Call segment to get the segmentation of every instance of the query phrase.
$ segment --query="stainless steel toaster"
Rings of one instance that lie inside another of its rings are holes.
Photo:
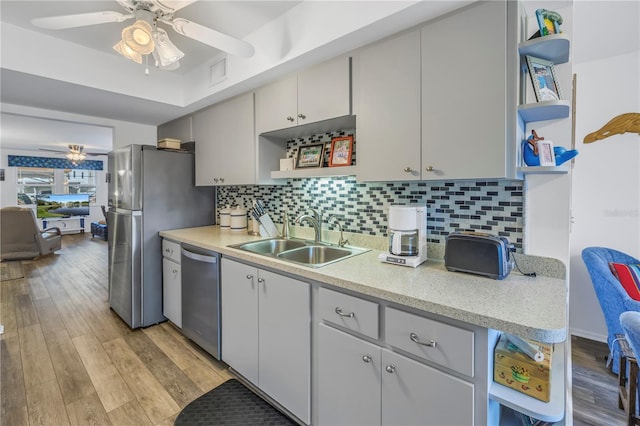
[[[510,255],[512,247],[507,238],[484,233],[466,232],[457,232],[449,234],[446,238],[445,254],[444,258],[446,270],[463,272],[487,276],[496,279],[503,279],[509,274],[513,266]]]

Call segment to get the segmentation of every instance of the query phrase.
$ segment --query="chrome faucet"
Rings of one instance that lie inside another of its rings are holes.
[[[331,222],[333,220],[335,221],[338,227],[340,234],[338,244],[339,247],[343,247],[348,244],[349,244],[349,241],[344,239],[343,236],[343,228],[342,224],[338,221],[338,216],[334,215],[332,215],[328,218],[327,223]]]
[[[308,208],[307,211],[309,213],[312,215],[321,227],[322,221],[322,213],[321,213],[317,210],[312,208]]]
[[[314,229],[315,233],[315,243],[320,243],[321,233],[321,225],[316,218],[312,215],[306,214],[302,214],[295,219],[294,222],[301,224],[304,220],[310,223]]]

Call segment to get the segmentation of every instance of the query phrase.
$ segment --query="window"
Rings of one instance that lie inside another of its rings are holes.
[[[35,204],[35,199],[37,195],[44,194],[50,194],[54,192],[55,186],[55,169],[35,168],[18,168],[18,186],[18,205],[31,204]]]
[[[97,171],[93,170],[19,167],[18,172],[17,199],[18,205],[35,204],[35,199],[37,195],[58,193],[67,194],[90,194],[90,204],[96,204],[96,192],[97,182],[96,177]]]
[[[96,171],[92,170],[85,170],[73,169],[75,170],[64,169],[65,182],[65,191],[62,193],[75,194],[90,194],[90,204],[95,204],[96,200]]]

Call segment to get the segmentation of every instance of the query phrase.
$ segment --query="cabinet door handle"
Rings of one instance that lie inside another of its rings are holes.
[[[299,112],[298,117],[302,119],[306,119],[306,115],[305,115],[301,113],[300,114]]]
[[[172,271],[173,274],[177,274],[178,272],[178,270],[174,269]]]
[[[335,312],[339,315],[343,317],[353,318],[355,315],[355,313],[353,312],[346,313],[342,311],[343,310],[339,307],[335,307]]]
[[[213,179],[215,183],[217,183],[219,179],[217,178],[215,178]]]
[[[224,183],[225,178],[224,180],[224,178],[220,178],[220,182],[223,183]]]
[[[420,340],[418,335],[415,333],[410,333],[410,339],[414,342],[421,345],[434,348],[437,346],[437,342],[434,340],[429,340],[429,342],[424,342]]]
[[[250,280],[254,279],[253,278],[253,275],[247,275],[246,278]]]
[[[173,253],[173,249],[170,249],[169,248],[165,249],[165,252],[168,253],[172,254]]]
[[[258,283],[262,284],[263,283],[266,281],[262,278],[258,278]]]
[[[362,360],[366,363],[370,363],[372,360],[372,356],[370,355],[364,355],[362,358]]]
[[[405,171],[403,172],[412,173],[413,171],[411,167],[406,167],[403,170]]]
[[[293,122],[295,119],[291,116],[287,116],[286,119],[291,122]]]
[[[396,367],[394,364],[389,364],[391,365],[387,365],[385,369],[387,372],[391,374],[395,373]]]
[[[433,166],[429,166],[424,169],[428,172],[433,172],[435,170]]]

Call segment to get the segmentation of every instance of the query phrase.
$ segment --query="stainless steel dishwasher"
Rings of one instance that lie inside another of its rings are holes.
[[[182,284],[182,333],[213,356],[219,360],[221,348],[220,325],[220,254],[187,244],[182,244],[181,254]]]

